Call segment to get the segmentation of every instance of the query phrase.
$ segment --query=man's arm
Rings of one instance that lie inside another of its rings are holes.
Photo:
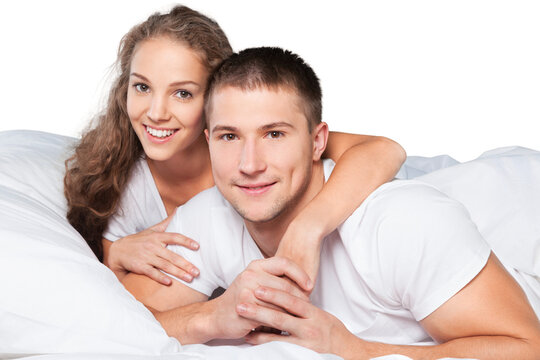
[[[260,333],[248,334],[248,342],[256,344],[277,340],[292,342],[318,351],[335,353],[347,359],[363,359],[398,353],[414,358],[433,359],[444,357],[471,357],[485,359],[537,359],[540,352],[540,323],[521,288],[507,272],[492,253],[486,265],[470,283],[431,314],[419,322],[433,338],[443,343],[433,346],[420,346],[392,345],[365,341],[351,334],[338,319],[308,303],[282,291],[264,287],[254,292],[255,296],[261,300],[288,310],[293,315],[281,313],[265,307],[246,304],[240,310],[239,314],[247,318],[288,332],[290,336]]]
[[[144,275],[130,273],[122,278],[122,282],[125,287],[134,297],[145,305],[154,315],[166,331],[168,335],[176,338],[183,344],[204,342],[210,340],[207,338],[213,335],[209,331],[213,328],[207,323],[210,321],[209,316],[213,313],[208,308],[206,301],[209,297],[173,279],[171,286],[163,285]]]
[[[168,335],[177,338],[182,344],[203,343],[213,339],[234,339],[244,337],[253,329],[261,325],[259,322],[243,318],[237,314],[236,310],[238,303],[263,304],[253,296],[253,290],[260,286],[268,286],[288,293],[307,301],[308,297],[303,292],[310,288],[310,280],[307,274],[297,265],[291,261],[284,258],[275,257],[270,259],[254,261],[242,272],[222,295],[210,301],[206,301],[209,297],[175,280],[171,286],[165,286],[145,276],[131,273],[125,276],[122,281],[127,290],[131,292],[136,298],[149,308],[166,331]]]

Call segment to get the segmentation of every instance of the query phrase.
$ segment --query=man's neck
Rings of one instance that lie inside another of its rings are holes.
[[[269,257],[274,256],[278,248],[279,244],[289,225],[292,221],[313,198],[319,193],[323,186],[325,181],[323,162],[320,160],[313,164],[311,179],[304,193],[296,203],[272,220],[264,223],[255,223],[245,220],[246,227],[251,236],[261,251],[264,257]]]

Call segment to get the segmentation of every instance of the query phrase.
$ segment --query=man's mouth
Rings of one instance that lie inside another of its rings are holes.
[[[236,185],[243,191],[251,195],[256,195],[264,193],[270,189],[277,182],[273,182],[269,183],[262,183],[252,184]]]

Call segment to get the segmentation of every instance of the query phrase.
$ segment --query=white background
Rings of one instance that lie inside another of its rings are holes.
[[[215,18],[226,32],[235,50],[261,45],[285,47],[301,55],[315,70],[321,79],[324,93],[324,120],[335,130],[388,136],[400,142],[410,155],[431,156],[446,153],[461,161],[472,159],[485,150],[501,146],[520,145],[540,150],[540,84],[540,1],[461,1],[397,1],[255,1],[185,0],[184,4]],[[25,128],[78,136],[103,102],[120,38],[133,25],[143,20],[154,11],[170,9],[171,1],[35,1],[0,2],[1,109],[0,130]]]

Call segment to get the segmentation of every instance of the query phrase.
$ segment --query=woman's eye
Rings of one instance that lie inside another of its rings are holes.
[[[139,84],[141,83],[133,85],[138,92],[144,92],[142,93],[148,92],[149,88],[146,84]]]
[[[232,134],[225,134],[220,137],[220,138],[226,141],[231,141],[236,139],[236,135]]]
[[[279,131],[272,131],[267,134],[268,137],[273,139],[277,139],[283,136],[283,133]]]
[[[180,90],[176,92],[176,96],[182,99],[188,99],[192,97],[192,94],[189,92],[185,90]]]

